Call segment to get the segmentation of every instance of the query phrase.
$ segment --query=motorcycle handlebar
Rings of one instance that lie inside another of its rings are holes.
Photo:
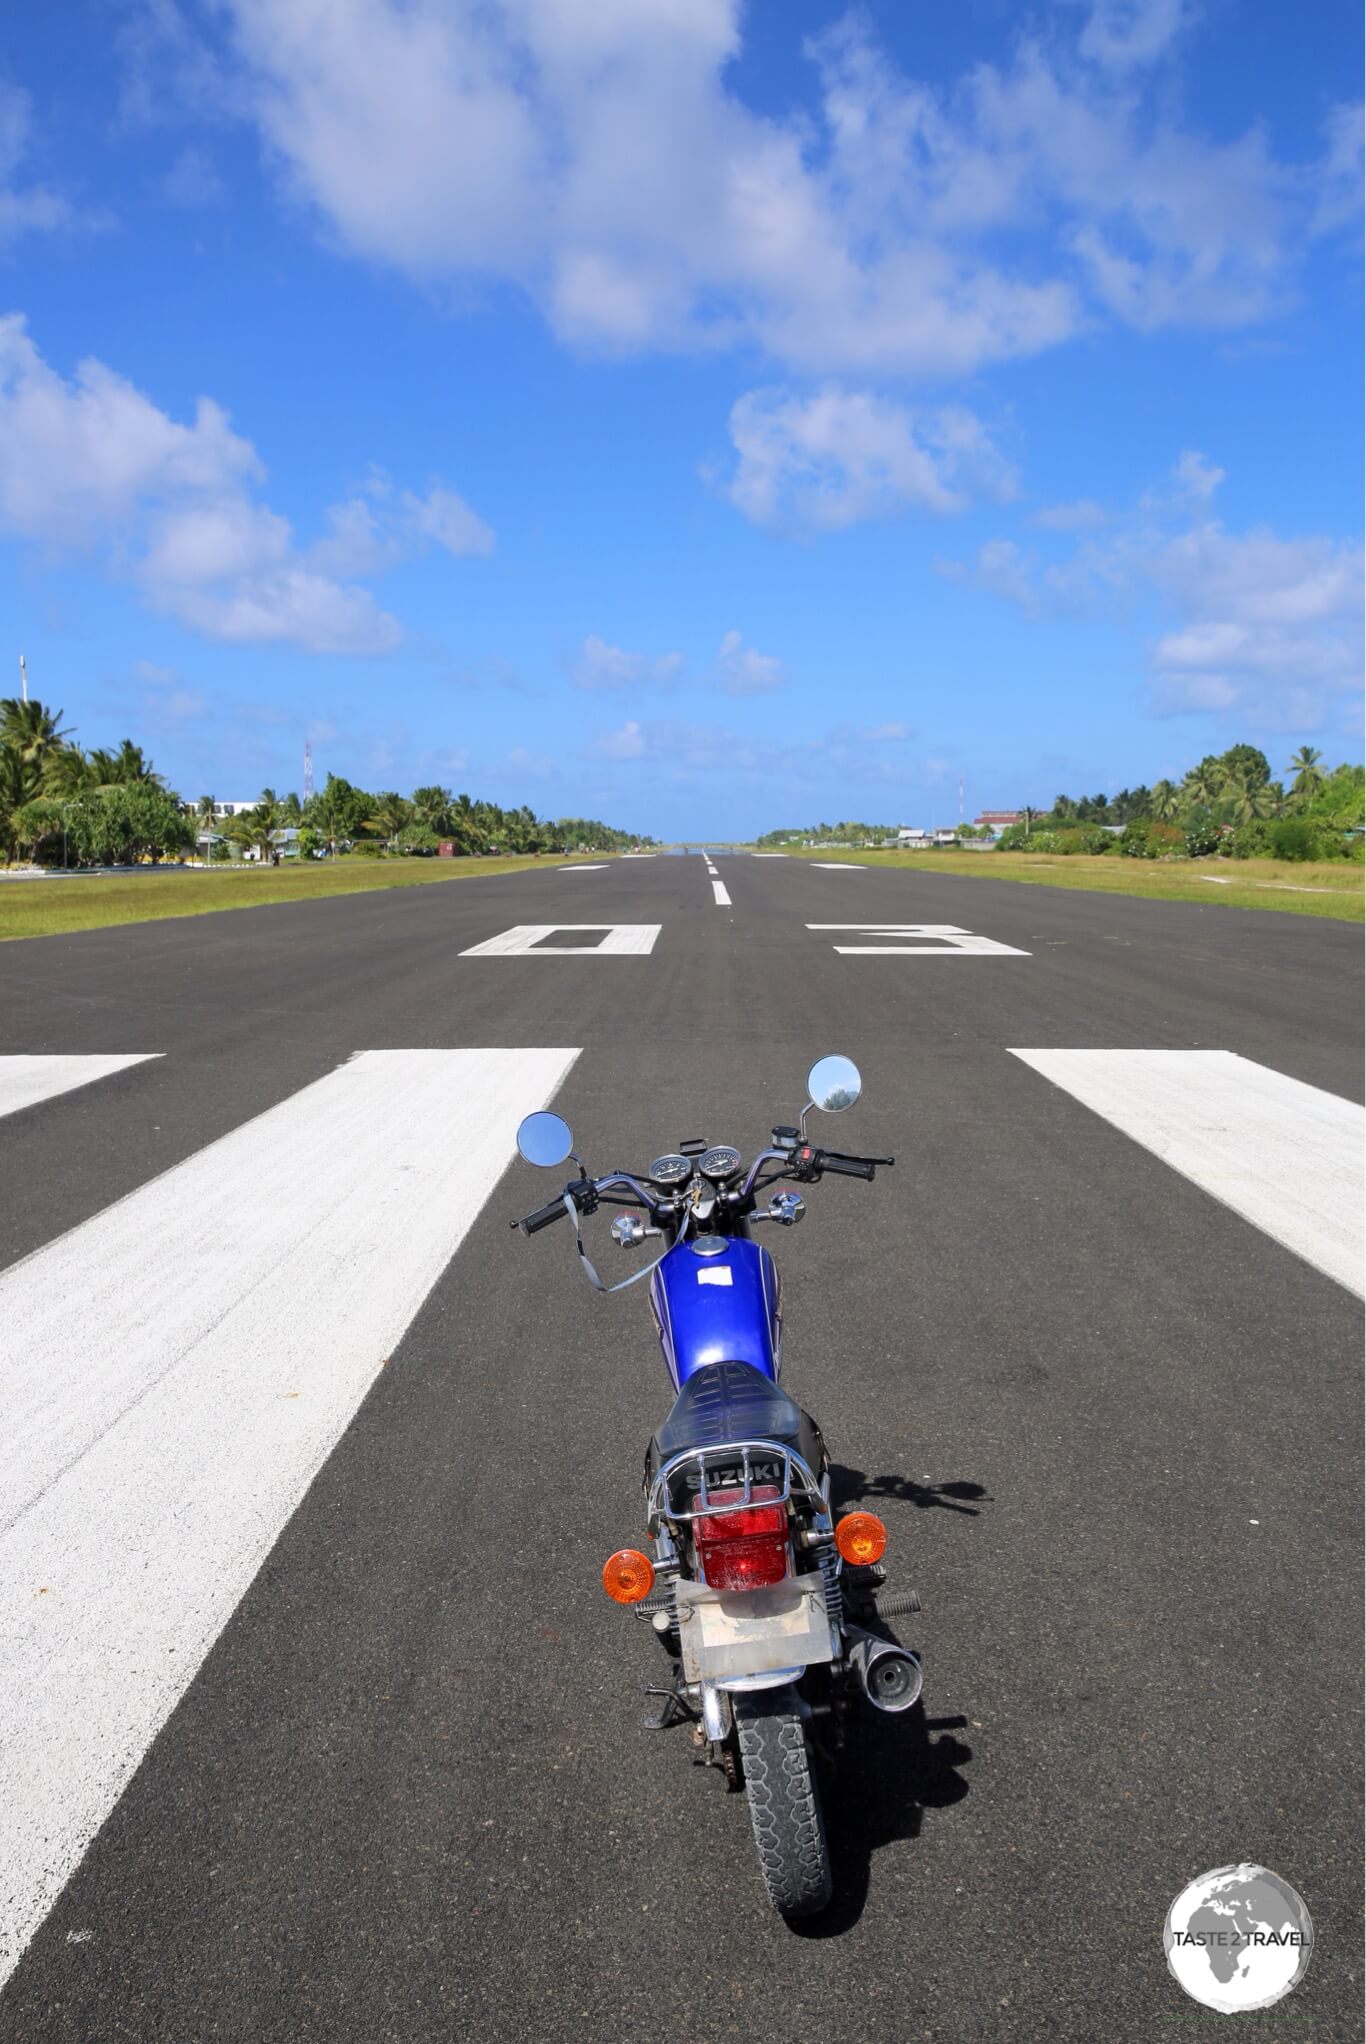
[[[875,1176],[875,1165],[873,1161],[843,1156],[838,1153],[817,1152],[817,1170],[822,1174],[828,1172],[856,1177],[871,1181]]]
[[[562,1196],[535,1212],[511,1223],[514,1228],[520,1227],[525,1236],[529,1236],[565,1217],[568,1210]]]

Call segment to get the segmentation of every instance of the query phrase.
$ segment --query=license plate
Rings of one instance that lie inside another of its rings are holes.
[[[820,1577],[790,1580],[770,1588],[739,1592],[718,1591],[693,1582],[678,1585],[679,1630],[685,1680],[691,1682],[767,1672],[775,1669],[829,1662],[833,1657],[831,1631]]]

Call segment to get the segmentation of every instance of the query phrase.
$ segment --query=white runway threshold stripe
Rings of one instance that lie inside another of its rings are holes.
[[[0,1983],[11,1971],[511,1159],[520,1117],[550,1102],[579,1053],[573,1049],[368,1051],[174,1168],[0,1276],[0,1775]],[[323,1161],[297,1198],[262,1197],[289,1158]]]
[[[0,1116],[8,1115],[162,1055],[158,1052],[105,1055],[35,1055],[15,1054],[0,1056]]]
[[[1366,1294],[1366,1169],[1363,1165],[1366,1111],[1352,1102],[1229,1052],[1218,1050],[1015,1050],[1012,1054],[1159,1157],[1162,1161],[1319,1270],[1358,1295]]]

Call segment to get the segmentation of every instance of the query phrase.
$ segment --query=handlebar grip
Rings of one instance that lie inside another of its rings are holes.
[[[567,1210],[562,1196],[535,1212],[525,1217],[516,1223],[528,1237],[567,1215]]]
[[[835,1153],[823,1153],[819,1154],[818,1168],[822,1173],[831,1172],[841,1175],[847,1175],[871,1181],[875,1175],[875,1165],[870,1161],[848,1158]]]

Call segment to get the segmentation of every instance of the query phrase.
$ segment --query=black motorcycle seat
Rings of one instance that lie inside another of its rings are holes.
[[[760,1439],[775,1441],[795,1450],[819,1479],[824,1467],[824,1447],[817,1424],[773,1381],[747,1362],[731,1361],[704,1364],[685,1381],[672,1409],[650,1443],[653,1467],[684,1451],[722,1446],[731,1442]]]

